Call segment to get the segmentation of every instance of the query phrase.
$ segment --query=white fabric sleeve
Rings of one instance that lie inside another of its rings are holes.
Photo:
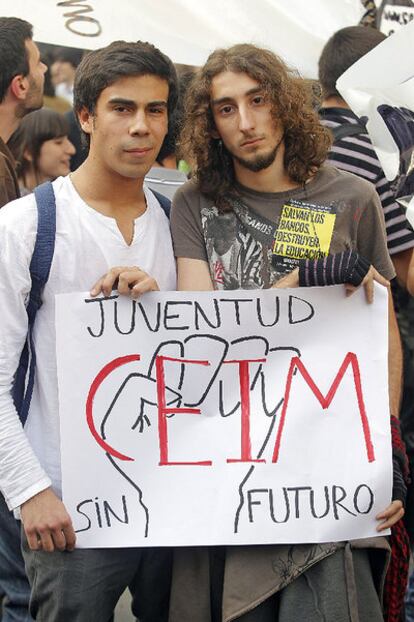
[[[13,379],[26,338],[28,325],[25,303],[31,288],[31,281],[29,267],[36,235],[37,219],[36,209],[31,196],[6,205],[0,212],[0,363],[0,486],[9,509],[15,509],[28,499],[51,485],[51,481],[42,468],[29,443],[15,408],[11,394]]]

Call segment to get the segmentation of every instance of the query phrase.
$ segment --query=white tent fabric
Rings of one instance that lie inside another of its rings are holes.
[[[117,39],[150,41],[178,63],[198,65],[204,63],[209,53],[217,47],[226,47],[239,42],[250,42],[269,47],[306,77],[315,78],[317,74],[317,61],[322,47],[331,34],[340,28],[358,23],[364,11],[360,0],[141,0],[18,0],[1,0],[1,15],[20,17],[29,21],[34,25],[35,39],[42,42],[88,49],[97,49]]]

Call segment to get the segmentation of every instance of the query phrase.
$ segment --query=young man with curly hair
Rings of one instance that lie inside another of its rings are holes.
[[[193,165],[194,179],[178,190],[174,201],[171,221],[178,272],[178,285],[180,290],[248,289],[298,285],[298,264],[311,261],[334,261],[335,254],[357,251],[387,280],[394,277],[394,270],[387,251],[383,215],[374,188],[367,182],[323,164],[330,146],[329,132],[322,127],[311,106],[302,80],[271,52],[251,45],[244,44],[214,52],[197,74],[189,88],[181,146]],[[388,552],[386,539],[381,536],[364,541],[318,544],[199,548],[176,550],[170,616],[170,622],[189,620],[193,622],[229,621],[248,622],[347,621],[373,622],[383,620],[378,592]],[[396,500],[378,516],[378,532],[402,518],[403,510],[401,500]],[[398,408],[399,374],[391,379],[391,408]],[[399,353],[394,316],[390,314],[391,351]],[[323,285],[329,281],[322,275]]]

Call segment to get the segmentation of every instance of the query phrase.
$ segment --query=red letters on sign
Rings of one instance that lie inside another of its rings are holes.
[[[293,376],[296,368],[297,368],[315,396],[321,405],[323,409],[327,409],[330,405],[334,397],[346,371],[349,365],[352,367],[355,388],[360,416],[364,437],[368,462],[375,461],[374,449],[371,438],[370,428],[364,404],[359,365],[357,357],[354,353],[349,352],[345,357],[343,362],[326,396],[323,395],[313,380],[300,358],[296,357],[292,358],[286,384],[283,407],[281,414],[275,445],[272,462],[277,462],[278,460],[283,431],[289,400]]]
[[[100,446],[111,455],[123,461],[131,461],[135,460],[119,452],[109,445],[99,434],[96,429],[93,416],[93,402],[98,389],[103,382],[114,370],[123,365],[133,361],[140,361],[140,354],[133,354],[114,359],[102,368],[93,381],[88,394],[86,405],[86,415],[87,423],[92,435]]]
[[[158,407],[158,426],[160,454],[159,466],[174,465],[188,465],[211,466],[212,461],[186,462],[170,462],[168,458],[168,435],[167,420],[166,416],[169,414],[200,414],[202,410],[194,408],[166,408],[166,402],[165,391],[166,387],[165,382],[165,378],[164,361],[177,362],[181,364],[188,364],[209,365],[208,361],[180,359],[176,358],[161,356],[156,356],[156,363],[155,361],[156,372]]]
[[[240,396],[241,400],[241,459],[227,459],[227,463],[248,462],[252,462],[257,463],[266,461],[263,459],[253,459],[251,455],[250,421],[250,388],[249,367],[249,363],[256,362],[265,362],[267,359],[255,359],[245,360],[236,360],[224,361],[225,364],[233,364],[235,363],[239,365]]]
[[[299,357],[292,357],[287,377],[283,405],[278,426],[272,460],[273,464],[278,461],[284,426],[288,409],[293,377],[297,368],[324,410],[329,407],[348,368],[352,368],[355,389],[368,462],[376,461],[369,424],[364,403],[358,359],[354,353],[348,352],[341,366],[335,377],[327,394],[323,395]],[[212,461],[170,461],[169,457],[167,416],[173,414],[201,414],[201,409],[194,408],[167,407],[164,362],[209,366],[210,362],[203,360],[194,360],[168,357],[157,355],[155,361],[158,414],[158,430],[160,457],[159,466],[193,465],[200,466],[212,466]],[[266,460],[252,458],[250,427],[250,386],[249,363],[264,363],[266,359],[243,359],[224,361],[225,364],[237,364],[239,368],[240,398],[241,404],[241,458],[229,458],[226,463],[262,463]],[[139,353],[117,358],[105,365],[92,382],[86,402],[86,417],[88,426],[92,435],[100,446],[112,456],[124,461],[135,460],[118,451],[108,444],[97,431],[93,415],[93,405],[95,396],[99,388],[106,378],[117,368],[128,363],[141,360]]]

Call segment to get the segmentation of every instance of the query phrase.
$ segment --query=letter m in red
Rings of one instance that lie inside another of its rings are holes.
[[[353,353],[348,352],[326,396],[323,395],[305,367],[300,358],[296,357],[292,358],[287,378],[283,407],[280,418],[272,461],[274,463],[278,461],[282,437],[289,401],[293,375],[297,368],[324,410],[329,407],[334,397],[348,367],[351,366],[352,370],[360,417],[366,448],[368,462],[375,461],[374,449],[371,438],[370,428],[364,404],[359,366],[357,356]]]

